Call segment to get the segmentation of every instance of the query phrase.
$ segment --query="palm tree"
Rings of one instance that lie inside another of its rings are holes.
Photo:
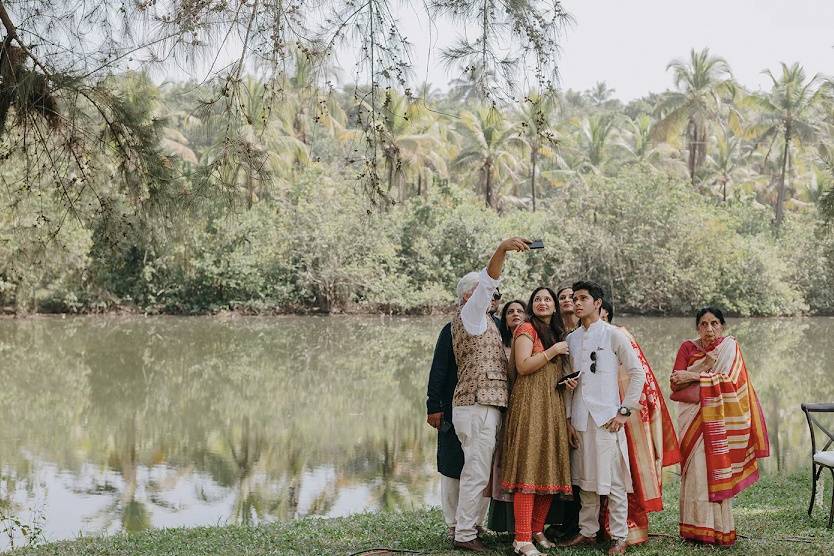
[[[668,93],[658,105],[658,110],[660,118],[654,130],[655,139],[668,140],[673,137],[677,137],[685,131],[686,143],[689,154],[688,167],[691,182],[694,186],[698,169],[702,166],[706,159],[708,126],[719,119],[722,102],[722,95],[732,90],[731,72],[728,64],[723,58],[710,55],[709,48],[699,51],[691,50],[689,63],[683,60],[673,60],[666,68],[673,71],[675,85],[679,91]]]
[[[706,165],[707,171],[712,180],[714,185],[720,188],[721,195],[723,203],[727,201],[727,195],[728,185],[736,181],[745,172],[747,159],[744,153],[744,141],[725,129],[724,132],[714,138],[715,150],[708,158]]]
[[[418,190],[420,190],[422,175],[418,168],[428,167],[436,171],[445,171],[445,162],[439,154],[442,145],[436,135],[436,122],[427,117],[427,111],[423,102],[411,101],[403,96],[389,92],[383,105],[384,111],[380,119],[381,126],[380,130],[382,150],[387,170],[387,186],[389,195],[396,184],[400,202],[404,201],[406,196],[404,179],[406,170],[410,167],[418,169]]]
[[[609,156],[609,147],[612,134],[616,128],[616,118],[614,114],[597,112],[583,118],[578,124],[576,142],[576,146],[582,165],[581,171],[599,173],[603,172]]]
[[[768,156],[775,148],[781,150],[778,190],[774,208],[775,214],[775,225],[778,231],[783,221],[787,182],[791,169],[793,145],[800,147],[815,140],[819,134],[820,109],[829,97],[829,88],[828,84],[820,85],[821,79],[818,74],[808,79],[803,67],[797,63],[790,66],[781,63],[782,74],[776,77],[770,70],[764,71],[772,81],[771,91],[767,94],[751,95],[744,101],[760,111],[760,119],[758,126],[760,141],[769,141]]]
[[[304,130],[299,131],[295,126],[297,112],[296,106],[289,102],[280,102],[272,96],[268,88],[258,80],[247,78],[242,86],[238,105],[239,119],[234,120],[224,129],[219,129],[211,123],[219,120],[208,114],[204,118],[207,127],[206,132],[215,138],[215,143],[204,152],[204,161],[212,172],[219,176],[221,182],[234,190],[242,189],[247,209],[251,209],[256,201],[269,191],[268,185],[276,181],[286,186],[297,170],[310,162],[309,146],[304,142]],[[223,108],[218,105],[211,109],[215,111]]]
[[[457,165],[473,167],[478,172],[487,207],[497,208],[497,197],[494,190],[497,182],[506,177],[515,177],[517,171],[521,165],[515,148],[524,144],[523,140],[519,137],[515,128],[508,123],[499,110],[492,107],[482,107],[473,112],[464,112],[461,116],[460,134],[463,140],[463,148],[455,161]]]
[[[555,146],[557,142],[555,134],[551,128],[552,115],[556,106],[556,98],[552,95],[541,96],[537,93],[530,93],[527,98],[520,112],[520,124],[525,141],[530,151],[530,166],[531,170],[530,183],[532,202],[532,210],[536,212],[536,175],[539,156],[552,156],[549,146]]]
[[[585,93],[587,96],[596,107],[604,109],[611,109],[615,108],[620,104],[618,100],[614,98],[615,89],[610,88],[603,80],[595,84],[592,88]]]
[[[677,174],[686,172],[686,166],[676,157],[672,147],[666,142],[656,143],[653,138],[653,131],[655,122],[649,114],[641,113],[633,119],[625,119],[621,130],[613,143],[626,155],[626,164],[647,164],[657,168],[663,168]]]

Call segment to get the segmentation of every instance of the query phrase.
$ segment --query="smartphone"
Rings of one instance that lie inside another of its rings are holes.
[[[535,240],[528,244],[530,249],[543,249],[544,245],[543,240],[539,239],[540,240]]]
[[[571,373],[567,375],[557,382],[557,386],[560,385],[565,384],[569,379],[573,379],[578,378],[581,374],[582,370]]]

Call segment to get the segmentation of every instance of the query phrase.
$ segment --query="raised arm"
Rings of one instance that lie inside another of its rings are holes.
[[[488,263],[487,272],[491,278],[496,280],[500,278],[507,252],[512,251],[525,251],[529,250],[530,241],[524,238],[518,237],[512,237],[501,242]]]
[[[528,240],[518,237],[512,237],[501,242],[492,256],[486,268],[481,271],[478,284],[473,293],[465,303],[461,311],[461,317],[464,327],[469,334],[477,336],[483,334],[487,329],[486,312],[490,305],[494,291],[500,284],[500,278],[507,251],[525,251],[529,249]]]

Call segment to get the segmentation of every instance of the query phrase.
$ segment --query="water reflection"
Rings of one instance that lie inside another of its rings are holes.
[[[341,515],[364,510],[399,510],[437,502],[433,435],[424,422],[425,381],[434,341],[444,319],[335,318],[205,319],[100,318],[0,320],[0,382],[0,510],[27,517],[32,510],[45,516],[45,537],[51,540],[113,531],[138,531],[152,527],[229,523],[251,524],[308,515]],[[767,472],[805,466],[808,440],[799,404],[804,401],[834,401],[834,374],[825,370],[834,350],[828,341],[834,331],[834,319],[753,320],[732,322],[766,411],[775,456],[764,465]],[[690,319],[623,319],[641,342],[664,388],[679,341],[695,334]],[[8,547],[9,539],[0,537],[0,547]]]

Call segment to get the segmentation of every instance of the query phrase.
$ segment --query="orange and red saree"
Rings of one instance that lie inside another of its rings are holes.
[[[769,443],[761,406],[750,381],[740,348],[734,338],[728,336],[706,352],[700,349],[690,349],[685,369],[700,374],[699,389],[700,403],[680,403],[679,418],[682,457],[680,534],[683,538],[711,544],[729,545],[735,543],[736,535],[731,508],[731,498],[757,481],[759,474],[757,459],[769,456]]]
[[[646,373],[646,380],[640,400],[640,410],[634,412],[625,426],[629,457],[630,468],[634,492],[628,494],[628,534],[627,541],[630,546],[648,541],[648,513],[662,510],[662,468],[680,463],[681,455],[674,427],[660,387],[648,361],[636,340],[626,329],[622,328],[628,337]],[[619,376],[621,398],[628,384],[628,375],[621,368]],[[604,502],[601,512],[602,529],[609,533],[607,506]]]

